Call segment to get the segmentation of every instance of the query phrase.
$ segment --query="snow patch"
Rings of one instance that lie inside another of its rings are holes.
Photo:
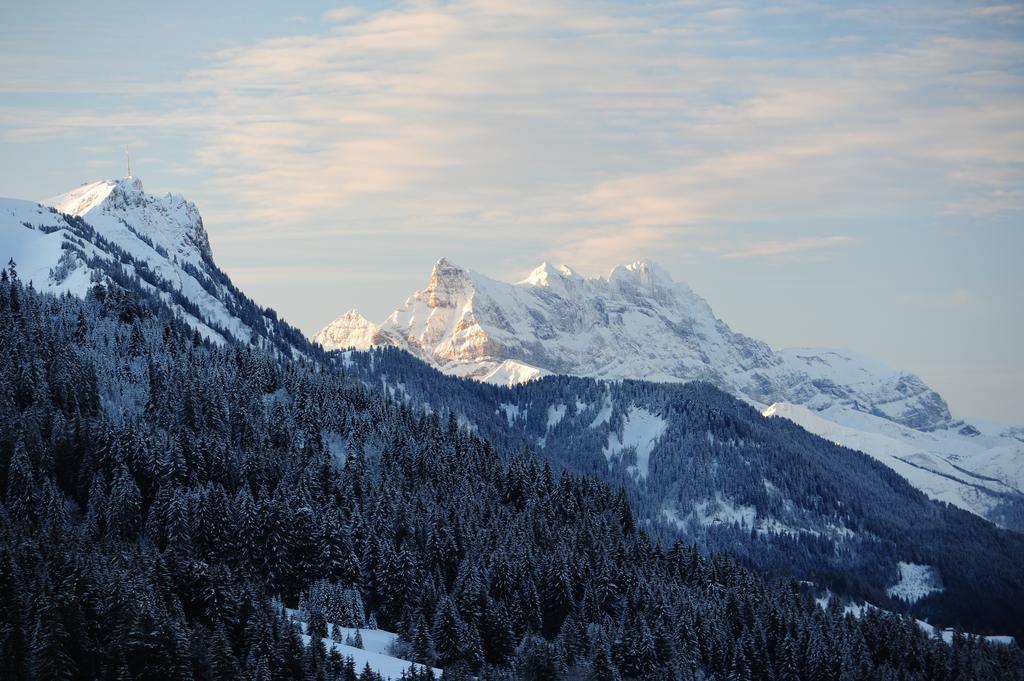
[[[518,405],[506,403],[499,404],[499,410],[505,412],[506,420],[509,426],[512,426],[515,421],[518,420],[520,413],[520,409]]]
[[[567,410],[567,405],[563,404],[553,405],[548,407],[547,414],[547,428],[551,429],[563,420]]]
[[[602,404],[601,408],[591,423],[589,428],[596,428],[602,424],[609,422],[612,414],[612,406],[610,396],[606,395],[604,402]]]
[[[717,495],[715,499],[701,502],[695,505],[691,515],[698,524],[705,526],[720,524],[738,524],[744,528],[752,528],[757,514],[755,507],[751,506],[734,504],[732,501]]]
[[[900,580],[894,585],[886,589],[886,593],[891,597],[898,598],[912,604],[929,594],[943,591],[937,571],[932,566],[903,562],[899,562]]]
[[[340,627],[328,622],[328,638],[321,639],[327,651],[335,650],[343,657],[351,657],[358,673],[368,664],[372,670],[386,679],[397,681],[413,666],[422,671],[426,666],[399,658],[392,655],[399,634],[378,629],[359,629]],[[303,644],[308,646],[312,640],[308,633],[307,623],[296,620],[297,611],[289,610],[294,622],[300,627]],[[364,647],[359,648],[335,641],[332,637],[336,628],[339,636],[343,641],[355,636],[358,630]],[[436,678],[440,678],[443,670],[431,668]]]
[[[482,382],[497,385],[511,386],[537,379],[550,374],[550,372],[513,360],[505,360],[482,377]]]
[[[624,420],[621,437],[616,433],[609,433],[607,445],[604,449],[604,455],[609,462],[627,449],[635,450],[636,464],[629,467],[629,472],[640,479],[646,479],[649,472],[650,455],[657,442],[664,434],[668,425],[666,420],[640,407],[631,406]]]

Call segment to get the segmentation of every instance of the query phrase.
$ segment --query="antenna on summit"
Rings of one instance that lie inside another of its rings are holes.
[[[130,158],[127,145],[124,146],[124,151],[126,159],[127,167],[127,177],[130,178],[132,177],[132,173],[131,169]]]

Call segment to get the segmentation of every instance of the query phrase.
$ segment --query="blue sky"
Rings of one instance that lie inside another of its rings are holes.
[[[432,262],[441,256],[499,278],[516,279],[546,258],[594,276],[640,256],[654,259],[702,294],[732,327],[778,346],[829,345],[854,349],[922,374],[961,414],[1024,422],[1024,303],[1024,5],[971,3],[517,2],[502,0],[392,3],[117,3],[5,3],[0,9],[0,195],[40,199],[90,180],[124,174],[122,145],[130,145],[134,170],[151,192],[179,191],[200,205],[218,262],[244,290],[311,333],[351,306],[377,321],[427,279]]]

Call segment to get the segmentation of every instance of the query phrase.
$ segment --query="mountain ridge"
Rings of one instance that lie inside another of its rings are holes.
[[[272,310],[262,308],[241,292],[215,263],[208,234],[197,206],[180,195],[169,194],[159,197],[146,193],[139,177],[130,177],[86,183],[39,203],[0,197],[0,249],[19,266],[21,274],[39,290],[82,298],[97,282],[129,287],[133,282],[150,292],[158,293],[200,336],[221,344],[234,339],[248,344],[266,344],[288,354],[307,354],[315,350],[298,330],[280,321]]]
[[[389,344],[410,350],[446,372],[481,379],[507,359],[545,372],[597,377],[671,381],[708,380],[764,406],[779,401],[807,404],[818,411],[839,403],[925,431],[955,424],[944,400],[913,373],[892,370],[880,363],[850,352],[819,348],[771,349],[766,343],[736,332],[714,314],[710,306],[686,284],[673,281],[670,274],[650,259],[615,267],[607,277],[585,279],[567,267],[556,268],[545,263],[515,284],[500,282],[441,258],[434,266],[427,287],[413,294],[378,326],[360,320],[357,334],[345,334],[352,320],[341,316],[312,337],[329,349]]]
[[[809,347],[772,349],[767,343],[734,331],[716,316],[706,300],[648,259],[614,267],[607,277],[584,278],[570,268],[543,263],[518,283],[501,282],[441,258],[434,266],[427,286],[411,295],[379,325],[350,311],[311,337],[326,350],[391,346],[404,349],[444,372],[491,383],[513,384],[551,374],[664,382],[708,381],[764,411],[772,408],[820,435],[834,435],[894,468],[929,495],[1011,527],[1019,521],[1001,516],[1005,495],[1024,496],[1024,470],[1012,463],[1024,454],[1024,443],[1008,429],[979,428],[953,416],[943,398],[919,377],[852,351]],[[816,416],[799,421],[800,408]]]

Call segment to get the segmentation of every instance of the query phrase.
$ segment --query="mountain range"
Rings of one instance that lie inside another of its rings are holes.
[[[16,261],[19,277],[41,291],[86,298],[126,291],[120,316],[130,320],[134,291],[190,328],[196,345],[263,348],[284,359],[313,359],[417,412],[449,415],[463,427],[492,441],[503,456],[526,449],[538,452],[560,470],[597,478],[622,488],[644,528],[667,541],[683,536],[709,550],[731,550],[764,571],[796,575],[890,608],[913,607],[915,615],[969,623],[980,631],[1013,632],[1016,611],[998,604],[1021,590],[1008,557],[1021,554],[1020,536],[930,501],[916,489],[1010,528],[1023,529],[1021,431],[956,419],[941,396],[917,377],[848,352],[822,349],[779,350],[730,329],[698,295],[649,260],[618,267],[606,278],[585,279],[568,268],[543,265],[518,284],[503,283],[439,260],[425,289],[414,294],[379,326],[350,311],[309,340],[275,315],[246,297],[215,264],[199,210],[179,196],[152,197],[136,177],[87,184],[41,203],[0,199],[0,252]],[[347,459],[352,439],[322,424],[318,437],[338,459]],[[966,602],[984,604],[994,615],[962,612]],[[132,409],[143,410],[145,390],[131,397]]]
[[[766,415],[783,416],[834,442],[864,451],[890,467],[934,499],[953,504],[1007,527],[1024,529],[1024,428],[960,419],[951,414],[946,401],[919,377],[849,351],[820,348],[773,349],[763,342],[732,330],[699,295],[650,260],[615,267],[607,277],[584,278],[569,268],[542,264],[520,282],[509,284],[457,266],[443,258],[435,264],[426,287],[414,293],[378,325],[352,309],[311,337],[326,350],[386,346],[400,347],[446,373],[509,386],[550,374],[666,382],[707,381],[750,403]],[[40,290],[81,296],[98,281],[129,282],[155,292],[200,336],[221,343],[232,340],[267,346],[294,357],[319,352],[302,333],[247,297],[215,263],[203,221],[195,205],[178,195],[152,196],[137,177],[87,183],[40,203],[0,198],[0,249],[15,260],[23,277]]]
[[[752,404],[765,414],[785,417],[832,441],[862,450],[888,465],[934,499],[951,503],[1008,527],[1024,528],[1020,510],[1024,495],[1024,429],[981,422],[969,423],[952,415],[945,400],[919,377],[849,351],[824,348],[772,349],[768,344],[732,330],[691,287],[675,281],[656,263],[644,260],[616,267],[607,277],[584,278],[568,267],[542,264],[516,284],[501,282],[441,259],[434,265],[427,287],[414,293],[378,326],[352,309],[311,337],[326,349],[364,349],[375,346],[393,346],[407,351],[446,373],[498,384],[516,384],[554,373],[614,380],[634,379],[664,382],[707,381]]]

